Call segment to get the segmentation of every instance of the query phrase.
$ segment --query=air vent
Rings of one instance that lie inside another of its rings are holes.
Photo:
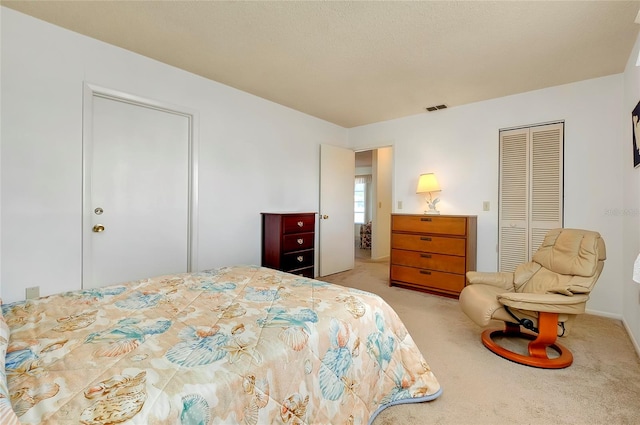
[[[426,108],[427,111],[432,112],[437,110],[446,109],[448,105],[442,104],[440,105],[439,105],[427,107]]]

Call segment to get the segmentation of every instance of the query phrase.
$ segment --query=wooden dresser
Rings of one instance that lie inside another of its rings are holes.
[[[476,270],[476,244],[477,216],[445,215],[425,215],[391,214],[391,240],[390,285],[403,286],[452,297],[457,297],[466,284],[466,271]]]
[[[261,213],[262,217],[262,266],[304,276],[310,278],[314,278],[315,240],[315,213]]]

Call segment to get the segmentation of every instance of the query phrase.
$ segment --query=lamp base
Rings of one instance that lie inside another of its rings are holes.
[[[429,215],[439,215],[440,213],[440,211],[436,210],[426,210],[425,209],[424,214]]]

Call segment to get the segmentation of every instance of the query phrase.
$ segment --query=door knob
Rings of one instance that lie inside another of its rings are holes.
[[[98,233],[102,232],[106,229],[105,228],[104,226],[100,224],[97,224],[93,226],[92,231]]]

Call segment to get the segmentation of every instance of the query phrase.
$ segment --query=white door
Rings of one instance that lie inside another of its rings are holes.
[[[189,271],[190,136],[191,116],[93,93],[84,99],[92,103],[87,110],[84,149],[85,173],[83,239],[83,288],[91,288],[172,273]]]
[[[354,243],[353,239],[354,225],[354,188],[355,166],[355,152],[351,150],[328,145],[320,145],[320,191],[319,252],[319,276],[325,276],[354,268]]]

